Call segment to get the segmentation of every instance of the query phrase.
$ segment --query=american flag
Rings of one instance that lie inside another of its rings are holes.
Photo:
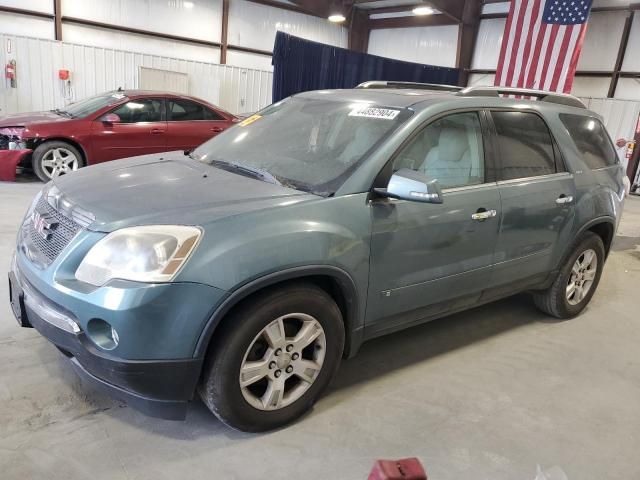
[[[510,9],[505,28],[495,81],[496,86],[516,87],[570,93],[587,26],[592,0],[511,0]]]

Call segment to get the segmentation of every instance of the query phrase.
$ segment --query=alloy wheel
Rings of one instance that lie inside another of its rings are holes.
[[[581,254],[576,260],[571,270],[566,289],[566,299],[570,305],[576,305],[583,301],[591,289],[595,280],[598,266],[598,258],[596,252],[592,249],[588,249]]]
[[[50,179],[75,171],[79,168],[79,161],[75,154],[68,149],[60,147],[61,148],[54,148],[46,152],[42,158],[41,165],[44,172]]]
[[[301,313],[292,313],[280,317],[272,321],[255,337],[244,356],[239,375],[239,382],[244,399],[256,409],[269,411],[282,409],[300,399],[316,380],[322,368],[326,352],[326,337],[322,326],[314,317]]]

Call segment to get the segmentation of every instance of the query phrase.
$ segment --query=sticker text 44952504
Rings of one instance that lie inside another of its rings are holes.
[[[391,120],[395,119],[400,112],[399,110],[366,106],[362,106],[353,109],[349,114],[349,116],[356,117],[362,117],[380,119],[387,120]]]

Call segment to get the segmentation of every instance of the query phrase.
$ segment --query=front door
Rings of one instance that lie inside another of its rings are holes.
[[[193,149],[222,132],[233,124],[218,113],[201,104],[187,99],[177,98],[167,98],[167,143],[170,151]]]
[[[95,120],[92,125],[92,134],[90,164],[129,157],[168,151],[166,138],[167,124],[164,118],[163,105],[164,100],[160,98],[143,98],[131,100],[110,112],[118,116],[118,121],[104,122],[99,119]]]
[[[510,111],[492,111],[491,117],[495,126],[496,150],[499,155],[498,182],[503,212],[501,229],[496,249],[495,283],[523,288],[529,283],[535,285],[546,279],[549,273],[558,267],[559,258],[569,245],[574,219],[575,186],[572,175],[565,170],[561,155],[543,118],[534,112]]]
[[[401,200],[376,199],[371,202],[372,227],[370,277],[366,325],[368,334],[376,334],[392,330],[474,304],[490,281],[501,216],[500,198],[497,185],[492,177],[492,155],[485,155],[484,129],[480,112],[465,112],[447,115],[430,124],[415,136],[400,152],[393,161],[393,172],[403,168],[411,168],[439,181],[443,190],[443,204],[420,203]]]

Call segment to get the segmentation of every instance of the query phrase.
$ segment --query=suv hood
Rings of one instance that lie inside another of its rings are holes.
[[[247,212],[320,198],[314,195],[215,168],[184,156],[183,151],[150,155],[107,163],[82,169],[70,175],[60,177],[53,181],[65,200],[92,213],[96,220],[88,227],[92,230],[107,232],[128,226],[158,224],[204,225],[217,219]]]
[[[0,128],[9,127],[24,127],[28,125],[40,123],[48,123],[73,120],[72,119],[61,116],[51,112],[33,112],[31,113],[13,114],[0,117]]]

